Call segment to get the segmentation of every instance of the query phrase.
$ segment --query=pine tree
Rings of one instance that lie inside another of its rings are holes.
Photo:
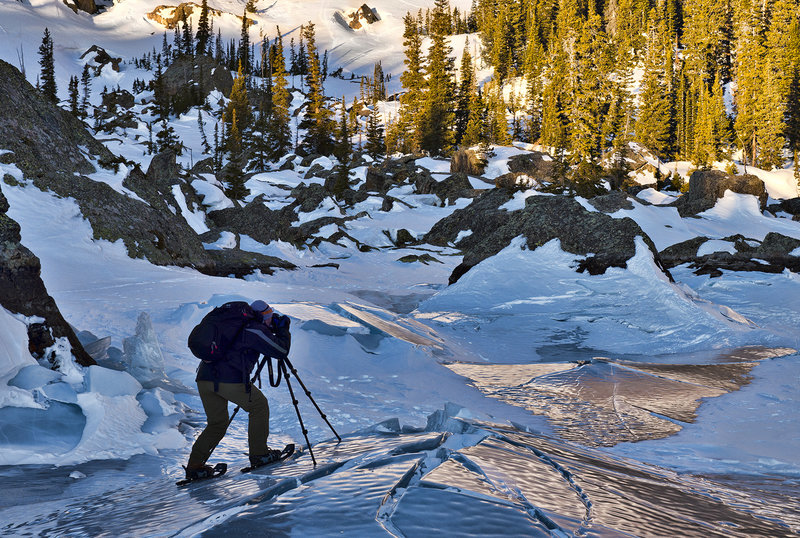
[[[541,139],[544,146],[549,146],[562,153],[568,146],[569,133],[567,112],[567,105],[569,97],[562,81],[566,79],[566,67],[564,54],[557,51],[551,62],[551,66],[547,82],[543,91],[543,110]]]
[[[425,68],[427,87],[423,102],[420,141],[421,149],[433,155],[448,155],[453,148],[454,134],[455,85],[453,79],[453,65],[452,50],[446,39],[449,25],[449,9],[447,0],[436,0],[431,23],[432,42],[428,55],[428,62]]]
[[[247,17],[247,9],[245,8],[242,17],[241,39],[239,46],[239,55],[238,60],[244,74],[248,75],[251,73],[250,54],[250,44],[249,29],[250,23]]]
[[[271,66],[273,72],[272,109],[272,119],[268,131],[272,148],[270,157],[274,160],[281,158],[291,147],[290,111],[291,97],[288,86],[283,47],[279,28],[277,28],[277,36]]]
[[[79,84],[77,76],[71,76],[68,85],[69,107],[70,112],[77,117],[80,117],[79,98],[79,90],[78,88]]]
[[[185,55],[192,56],[194,51],[193,34],[191,24],[187,19],[185,10],[181,20],[182,28],[182,32],[183,54]]]
[[[345,98],[343,95],[341,103],[341,111],[336,134],[336,143],[333,152],[339,163],[345,163],[349,161],[352,150],[350,136],[349,121]]]
[[[384,134],[385,132],[380,118],[380,114],[376,102],[367,118],[365,151],[375,160],[381,159],[385,155],[386,149],[385,138]]]
[[[759,148],[758,165],[769,170],[774,167],[784,167],[783,151],[785,144],[784,132],[786,127],[785,122],[785,114],[786,106],[785,95],[782,90],[784,76],[778,69],[771,57],[763,66],[763,86],[756,101],[757,126],[756,133]]]
[[[800,169],[800,67],[795,67],[792,74],[787,101],[786,114],[786,135],[789,146],[792,153],[796,171]]]
[[[372,92],[374,100],[386,101],[386,88],[384,78],[384,74],[381,63],[380,61],[374,65],[373,84],[373,88]]]
[[[196,36],[196,51],[197,55],[203,55],[207,54],[211,33],[208,16],[208,5],[207,0],[202,0],[201,8]]]
[[[88,64],[85,64],[83,68],[81,77],[82,95],[80,106],[80,117],[85,118],[88,113],[88,109],[90,105],[91,87],[91,77]]]
[[[491,81],[483,86],[486,93],[488,123],[487,132],[489,141],[494,144],[499,145],[510,145],[511,141],[508,130],[508,123],[506,115],[506,106],[501,85],[496,81]]]
[[[231,118],[231,122],[236,112],[237,121],[240,132],[244,131],[249,127],[252,120],[252,116],[249,99],[246,86],[247,84],[243,67],[240,63],[233,85],[226,110],[226,117]]]
[[[668,85],[673,73],[667,71],[667,61],[670,44],[663,39],[663,34],[659,33],[659,27],[663,27],[662,21],[656,14],[656,10],[651,10],[651,23],[647,36],[645,48],[645,56],[644,75],[641,85],[638,115],[635,127],[637,141],[656,155],[659,159],[671,156],[672,152],[673,126],[673,114]]]
[[[156,141],[157,151],[160,153],[168,150],[172,150],[178,155],[182,154],[184,147],[171,124],[170,125],[166,118],[161,119],[161,129],[156,136]]]
[[[229,161],[223,170],[223,179],[227,182],[226,195],[234,200],[242,201],[249,194],[249,190],[245,187],[245,179],[243,157],[242,138],[242,134],[239,128],[237,116],[235,108],[232,112],[230,128],[228,134],[227,145],[229,156]]]
[[[201,144],[204,154],[208,154],[211,153],[211,148],[208,141],[204,128],[204,122],[202,116],[202,108],[198,108],[198,129],[200,133],[201,139]]]
[[[459,145],[464,137],[470,117],[470,103],[472,95],[476,90],[475,76],[472,63],[472,58],[469,52],[469,42],[467,39],[465,46],[459,71],[460,78],[458,87],[457,100],[454,123],[455,127],[455,143]]]
[[[53,41],[48,28],[45,28],[43,37],[39,49],[39,64],[41,68],[40,77],[40,87],[42,92],[51,102],[58,102],[55,75],[53,48]]]
[[[763,90],[763,64],[767,55],[764,43],[763,18],[759,4],[743,4],[737,27],[736,70],[737,74],[737,89],[734,102],[736,114],[735,124],[736,136],[743,153],[744,164],[756,165],[758,154],[758,144],[759,106],[760,94]]]
[[[487,139],[485,127],[487,123],[487,112],[481,91],[476,87],[471,96],[469,107],[469,117],[462,141],[462,146],[471,147],[478,145],[487,145]]]
[[[306,80],[307,91],[306,100],[306,113],[300,127],[306,129],[306,134],[302,147],[310,154],[318,154],[327,155],[331,153],[333,148],[333,135],[335,123],[331,117],[331,111],[326,107],[320,62],[316,47],[315,30],[314,24],[310,22],[304,26],[303,36],[307,47],[308,65]]]
[[[402,86],[406,91],[401,97],[401,103],[400,116],[396,124],[398,149],[405,153],[415,152],[419,150],[422,117],[423,93],[426,83],[423,73],[422,62],[422,39],[417,21],[412,15],[408,14],[404,17],[404,38],[405,56],[404,63],[406,67],[400,78]]]
[[[608,109],[607,96],[604,85],[608,77],[605,61],[608,53],[605,47],[606,37],[601,26],[601,19],[599,15],[592,15],[584,23],[581,36],[575,47],[575,73],[577,80],[570,112],[571,128],[571,145],[575,161],[581,160],[591,163],[597,163],[602,155],[602,124]]]

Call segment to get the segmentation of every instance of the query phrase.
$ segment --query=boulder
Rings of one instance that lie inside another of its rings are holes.
[[[237,248],[232,249],[214,250],[208,252],[215,263],[215,273],[219,276],[234,276],[241,279],[259,269],[262,274],[269,275],[273,274],[275,268],[291,270],[297,268],[294,264],[276,257],[241,250]]]
[[[589,211],[574,199],[564,196],[532,196],[527,199],[524,209],[513,211],[498,209],[513,196],[503,189],[493,189],[482,194],[465,208],[454,211],[451,215],[435,224],[424,239],[431,244],[443,246],[454,243],[464,254],[463,262],[451,274],[450,283],[457,281],[465,272],[481,261],[496,254],[510,243],[513,238],[522,235],[526,237],[528,247],[532,250],[556,238],[560,240],[562,250],[587,257],[579,262],[578,271],[587,271],[591,274],[603,274],[608,267],[626,267],[627,262],[635,253],[635,237],[641,236],[653,252],[656,262],[660,263],[657,251],[651,240],[631,218],[616,219],[602,213]],[[455,243],[458,233],[468,230],[473,232]]]
[[[732,175],[716,170],[698,170],[691,175],[689,181],[689,191],[669,205],[675,206],[682,217],[692,216],[712,208],[718,199],[722,198],[726,190],[738,193],[754,195],[758,197],[761,210],[765,210],[768,197],[763,181],[754,175],[744,175],[740,176]]]
[[[703,237],[697,237],[671,246],[663,250],[660,255],[665,266],[670,268],[684,263],[689,264],[696,274],[707,274],[713,277],[721,276],[724,270],[735,271],[753,271],[773,273],[780,273],[787,269],[794,272],[800,272],[800,257],[790,254],[800,247],[800,240],[774,232],[769,232],[762,241],[749,239],[739,234],[722,239],[733,244],[735,252],[721,251],[698,256],[698,249],[710,239]]]
[[[418,174],[415,183],[416,192],[420,194],[436,194],[444,203],[453,204],[457,198],[473,198],[479,192],[473,188],[466,174],[462,173],[455,173],[441,181],[437,181],[429,174]]]
[[[460,148],[451,156],[450,173],[463,173],[468,175],[477,176],[482,175],[487,163],[486,159],[473,150]]]
[[[99,11],[98,7],[94,0],[63,0],[64,4],[71,9],[76,13],[80,10],[90,14],[94,14]]]
[[[774,214],[782,212],[792,215],[792,220],[800,221],[800,197],[783,200],[776,204],[772,204],[766,208]]]
[[[538,181],[550,181],[553,175],[555,164],[551,157],[544,153],[536,151],[512,156],[508,162],[509,171],[514,174],[523,174]]]
[[[103,93],[101,106],[95,108],[93,113],[100,130],[108,132],[111,132],[118,127],[125,128],[137,128],[138,122],[132,110],[131,110],[135,103],[134,95],[126,90],[118,89],[110,92]]]
[[[619,191],[615,191],[608,194],[594,197],[587,200],[589,203],[598,210],[609,214],[614,213],[622,209],[630,210],[634,209],[633,203],[628,198],[625,193]]]
[[[21,243],[20,226],[6,214],[9,208],[7,200],[0,190],[0,306],[13,313],[36,318],[42,318],[43,322],[28,323],[29,350],[36,357],[45,357],[47,348],[55,344],[55,338],[66,337],[71,345],[72,353],[79,364],[86,366],[96,364],[84,349],[70,325],[65,321],[54,300],[48,293],[41,277],[41,265],[39,259]]]
[[[366,4],[362,4],[357,10],[349,14],[350,22],[349,20],[348,25],[351,29],[356,30],[361,29],[363,26],[362,22],[365,24],[372,24],[380,20],[379,16],[377,15],[377,11],[370,7]]]

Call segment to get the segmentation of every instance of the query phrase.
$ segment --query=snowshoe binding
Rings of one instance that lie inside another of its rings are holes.
[[[180,487],[195,481],[209,479],[218,477],[226,473],[227,469],[227,464],[223,463],[218,463],[213,467],[205,465],[197,469],[188,469],[184,466],[186,470],[186,478],[177,482],[176,485]]]
[[[256,456],[250,456],[251,465],[242,469],[242,472],[249,472],[255,469],[277,463],[286,459],[292,455],[295,451],[295,444],[289,444],[282,450],[268,450],[267,454]]]

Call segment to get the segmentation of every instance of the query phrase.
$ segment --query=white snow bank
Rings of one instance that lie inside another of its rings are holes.
[[[0,307],[0,380],[15,373],[21,368],[28,365],[35,365],[36,362],[28,350],[27,343],[28,340],[26,324],[20,320],[2,307]]]
[[[173,195],[181,210],[181,213],[183,217],[189,225],[198,235],[209,231],[209,227],[206,225],[204,213],[200,211],[196,212],[191,211],[188,207],[183,193],[180,188],[180,185],[175,184],[172,188]]]
[[[457,282],[420,305],[419,312],[438,324],[437,331],[468,339],[481,355],[493,362],[526,361],[535,360],[537,348],[545,349],[553,344],[554,334],[558,334],[560,344],[618,353],[632,353],[642,349],[665,353],[728,345],[751,343],[757,332],[747,320],[726,307],[703,301],[687,287],[672,284],[655,264],[651,253],[640,237],[636,241],[636,255],[628,261],[627,269],[610,267],[602,276],[575,272],[577,256],[563,251],[558,240],[553,240],[533,251],[527,251],[524,238],[518,238],[501,252],[473,267]],[[489,331],[497,336],[491,339],[473,340],[468,334],[474,330]],[[451,316],[453,312],[467,314],[468,318]]]
[[[221,188],[209,180],[197,180],[192,181],[191,185],[195,190],[203,199],[203,204],[209,208],[209,211],[215,211],[233,207],[233,202],[226,196]]]

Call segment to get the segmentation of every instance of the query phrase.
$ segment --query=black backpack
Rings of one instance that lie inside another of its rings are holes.
[[[245,301],[237,301],[227,303],[215,308],[203,318],[199,324],[191,331],[188,340],[188,347],[196,357],[206,362],[213,362],[224,359],[225,355],[248,322],[257,319],[257,313]]]

